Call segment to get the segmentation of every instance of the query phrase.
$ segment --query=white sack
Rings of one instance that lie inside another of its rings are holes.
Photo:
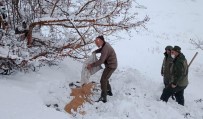
[[[90,75],[92,75],[99,71],[101,69],[103,68],[100,66],[94,67],[93,66],[91,70],[89,70],[87,69],[87,65],[92,63],[96,61],[98,61],[98,60],[95,53],[94,53],[87,59],[86,60],[83,65],[81,75],[81,84],[88,83],[89,81]]]

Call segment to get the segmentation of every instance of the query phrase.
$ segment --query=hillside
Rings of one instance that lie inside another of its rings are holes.
[[[138,0],[139,5],[143,5],[143,9],[139,9],[140,16],[147,14],[150,18],[150,22],[146,25],[147,29],[141,29],[141,31],[131,31],[130,37],[124,32],[119,33],[122,38],[118,39],[114,37],[108,37],[117,40],[113,44],[118,57],[119,67],[112,76],[110,80],[114,96],[108,98],[108,102],[104,104],[100,102],[92,105],[88,103],[85,104],[83,108],[87,113],[87,114],[83,116],[79,114],[73,116],[66,113],[63,109],[66,104],[73,98],[69,96],[71,91],[69,87],[69,83],[79,81],[82,65],[82,63],[67,58],[56,66],[49,67],[47,66],[40,68],[38,72],[22,73],[14,73],[8,76],[4,76],[0,75],[0,106],[0,119],[68,119],[72,118],[77,119],[81,118],[86,119],[139,119],[203,119],[203,95],[202,90],[203,78],[203,54],[202,50],[197,49],[191,44],[190,39],[203,39],[203,34],[202,30],[203,26],[203,7],[202,9],[203,1],[199,0],[154,0],[150,2],[146,0]],[[171,99],[166,103],[159,100],[163,87],[162,79],[160,72],[163,57],[164,48],[168,45],[179,45],[189,62],[192,58],[195,52],[200,52],[191,66],[189,72],[189,85],[185,91],[185,107],[181,106]],[[91,77],[91,81],[99,82],[102,70]],[[101,93],[96,91],[91,100],[96,100]]]

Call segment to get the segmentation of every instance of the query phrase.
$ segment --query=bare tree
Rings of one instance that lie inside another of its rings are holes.
[[[194,45],[196,49],[200,49],[203,50],[203,41],[199,39],[195,40],[194,39],[190,39],[192,45],[193,44]]]
[[[92,40],[95,36],[99,35],[103,35],[107,36],[122,30],[130,31],[128,30],[132,29],[136,29],[137,27],[141,27],[145,28],[145,24],[149,21],[148,15],[141,20],[137,20],[137,12],[132,11],[132,7],[137,3],[132,0],[88,0],[25,0],[9,0],[5,2],[7,6],[8,12],[8,16],[11,20],[7,22],[11,25],[10,30],[15,29],[19,26],[23,26],[24,30],[16,30],[16,34],[22,34],[25,36],[19,35],[14,37],[21,40],[17,40],[18,44],[22,44],[20,46],[13,43],[13,47],[19,47],[16,49],[23,49],[27,52],[28,56],[27,58],[22,60],[21,64],[35,60],[54,59],[58,59],[67,56],[77,59],[83,59],[91,49]],[[3,45],[7,46],[3,41],[9,38],[7,37],[1,40]],[[14,52],[12,55],[16,55]],[[24,23],[24,25],[20,24]],[[23,44],[27,44],[26,46]],[[12,49],[11,47],[8,48]],[[20,55],[17,56],[21,57]]]

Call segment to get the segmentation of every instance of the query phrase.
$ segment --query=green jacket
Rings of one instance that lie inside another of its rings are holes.
[[[165,52],[164,54],[165,56],[162,64],[161,71],[162,76],[163,74],[164,80],[167,80],[167,82],[170,82],[171,76],[170,69],[173,63],[173,58]]]
[[[178,86],[182,86],[181,87],[189,85],[188,84],[188,66],[187,61],[185,57],[181,52],[175,59],[174,58],[173,64],[171,68],[172,82],[174,84]]]

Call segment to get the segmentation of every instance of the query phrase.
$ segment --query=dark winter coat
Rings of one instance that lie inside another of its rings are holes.
[[[163,74],[164,80],[164,84],[167,85],[170,83],[171,83],[171,76],[170,69],[173,63],[173,58],[165,52],[164,54],[165,56],[162,64],[161,71],[162,76]]]
[[[105,67],[110,68],[116,69],[117,67],[117,59],[116,54],[114,50],[111,45],[107,42],[105,42],[103,46],[101,46],[103,47],[95,51],[97,53],[101,53],[100,59],[97,61],[91,64],[93,67],[98,66],[104,63]]]
[[[187,61],[185,57],[181,52],[175,59],[174,58],[173,64],[171,68],[172,79],[172,83],[181,87],[187,86],[188,84],[188,66]]]

